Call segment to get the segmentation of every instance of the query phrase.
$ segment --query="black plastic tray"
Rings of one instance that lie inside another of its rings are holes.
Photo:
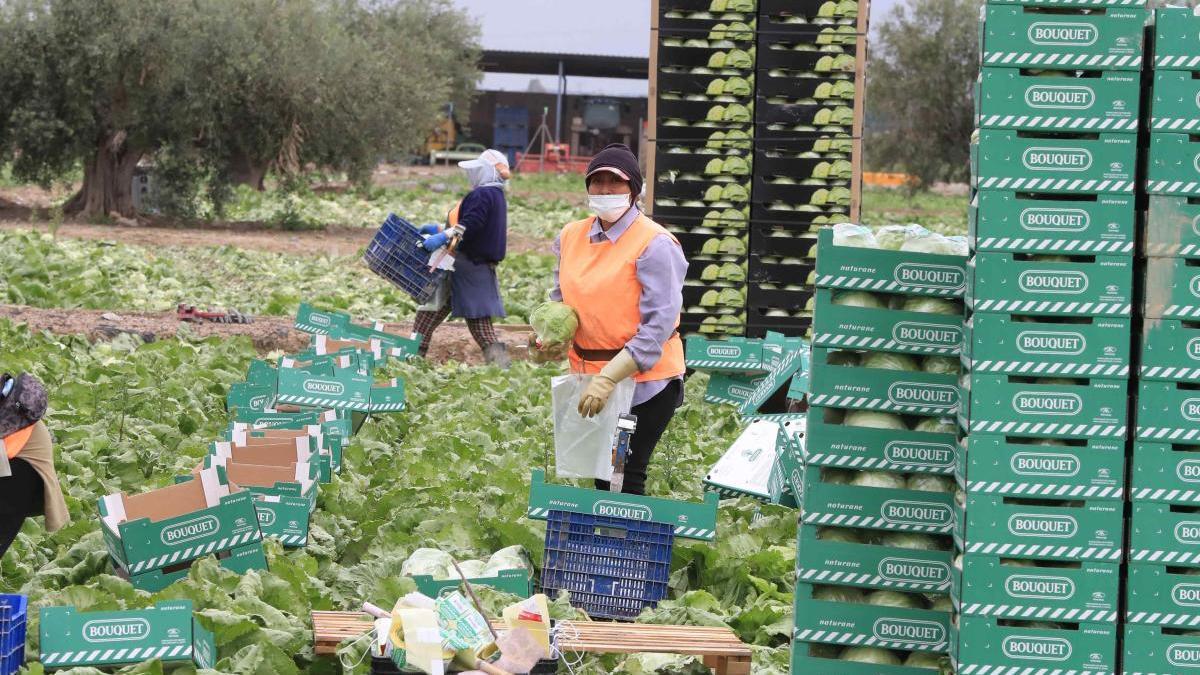
[[[813,287],[809,286],[802,290],[775,290],[763,289],[760,285],[752,284],[748,290],[747,307],[752,309],[767,308],[784,309],[790,312],[812,312],[808,305],[815,294]]]
[[[846,124],[839,124],[833,123],[819,124],[815,121],[817,115],[822,109],[848,108],[853,111],[853,103],[838,100],[818,101],[811,103],[771,103],[767,97],[759,97],[755,104],[754,115],[757,129],[767,125],[782,124],[791,126],[798,125],[806,125],[820,127],[829,126],[852,130],[853,126],[853,118]]]
[[[655,199],[664,198],[678,200],[699,200],[703,201],[707,190],[715,184],[723,188],[732,183],[707,180],[699,181],[681,180],[683,181],[669,182],[659,181],[655,183]],[[733,181],[732,184],[744,184],[749,177],[739,177],[743,180]],[[743,204],[747,201],[729,201],[734,204]],[[704,213],[699,214],[702,218]]]
[[[714,132],[719,131],[727,132],[732,129],[737,129],[743,131],[749,136],[755,132],[753,123],[736,124],[719,123],[712,126],[673,126],[664,124],[668,116],[659,114],[655,129],[655,139],[657,143],[670,142],[706,142]]]
[[[676,93],[684,95],[697,94],[705,95],[711,83],[715,80],[727,80],[736,75],[708,74],[698,74],[687,72],[664,72],[660,71],[657,80],[657,88],[659,95],[659,105],[672,102],[671,99],[662,99],[662,93]],[[754,85],[752,81],[749,94],[734,97],[740,102],[748,103],[754,100]],[[735,76],[749,80],[751,76],[739,75]]]
[[[715,236],[743,236],[749,233],[749,223],[745,221],[722,220],[705,224],[704,213],[701,217],[679,216],[674,216],[669,213],[660,212],[651,216],[652,220],[666,228],[674,234],[690,234],[703,226],[719,233]]]
[[[745,253],[738,255],[725,254],[707,255],[701,253],[703,246],[711,239],[724,239],[728,236],[739,236],[747,245],[743,250],[748,250],[748,237],[746,232],[735,235],[711,234],[697,234],[681,232],[672,232],[680,244],[689,262],[695,263],[704,262],[744,262],[748,259]]]
[[[791,75],[770,75],[768,70],[759,70],[755,77],[755,87],[758,96],[771,97],[781,96],[795,99],[814,98],[818,88],[827,83],[832,84],[838,81],[848,81],[854,83],[857,88],[861,83],[855,83],[855,75],[851,73],[823,73],[812,76],[802,77]],[[819,99],[823,100],[839,100],[852,101],[854,98],[844,99]]]
[[[765,226],[757,223],[751,226],[750,249],[751,253],[761,256],[792,257],[805,258],[816,245],[816,236],[806,238],[801,235],[814,234],[820,229],[821,225],[814,225],[807,229],[778,228],[796,236],[788,237],[771,237],[770,233],[776,228],[772,226]]]
[[[807,285],[815,268],[815,260],[805,259],[804,264],[782,264],[777,262],[771,263],[763,262],[764,257],[751,255],[748,275],[752,285],[764,284],[789,285]]]
[[[752,188],[752,198],[754,202],[768,204],[777,200],[793,206],[799,205],[812,204],[811,198],[821,189],[831,190],[835,187],[851,187],[851,181],[827,181],[825,185],[783,185],[768,183],[765,176],[760,174],[755,176]],[[836,206],[839,204],[827,203],[825,204],[814,204],[819,207]]]
[[[787,45],[791,43],[783,40],[770,41],[760,36],[760,44],[756,51],[756,69],[763,70],[780,69],[820,74],[829,73],[854,73],[856,69],[848,64],[839,70],[821,69],[820,59],[826,56],[835,57],[839,54],[857,55],[857,45],[848,45],[840,46],[840,50],[822,50],[819,45],[817,51],[801,51],[785,48],[773,48],[772,45]]]
[[[720,292],[723,287],[714,285],[706,287],[702,286],[685,286],[683,289],[683,309],[685,310],[699,306],[703,295],[714,290]],[[705,311],[711,310],[717,313],[733,313],[740,312],[745,310],[745,299],[738,306],[729,306],[725,305],[704,307]],[[727,286],[728,288],[745,289],[744,285],[740,286]]]
[[[821,207],[819,212],[805,211],[783,211],[768,209],[768,203],[752,202],[751,207],[751,226],[766,225],[781,227],[792,226],[809,229],[825,223],[814,223],[814,219],[820,216],[827,216],[834,213],[849,214],[849,208],[828,205]]]

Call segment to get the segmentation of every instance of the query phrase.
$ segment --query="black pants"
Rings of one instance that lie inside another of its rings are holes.
[[[44,511],[44,484],[40,476],[29,464],[18,457],[10,460],[12,476],[0,478],[0,558],[3,556],[17,536],[27,517],[39,515]]]
[[[648,468],[654,450],[681,402],[683,381],[676,379],[671,382],[658,394],[646,401],[631,408],[630,413],[637,417],[637,427],[630,441],[630,447],[626,462],[622,492],[628,494],[644,495]],[[595,480],[595,489],[607,491],[611,488],[608,481]]]

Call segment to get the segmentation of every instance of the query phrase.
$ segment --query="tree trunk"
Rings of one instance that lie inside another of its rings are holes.
[[[245,154],[239,154],[232,159],[229,166],[230,178],[234,185],[247,185],[260,192],[265,190],[264,181],[269,165],[269,161],[256,160]]]
[[[143,152],[126,147],[123,142],[124,133],[107,137],[97,148],[95,154],[84,162],[84,179],[81,188],[64,206],[64,213],[85,219],[114,215],[126,218],[135,218],[137,214],[132,195],[132,176]]]

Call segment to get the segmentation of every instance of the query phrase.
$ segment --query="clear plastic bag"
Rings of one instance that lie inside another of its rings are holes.
[[[585,391],[592,376],[569,374],[551,379],[553,410],[556,474],[560,478],[576,478],[610,480],[613,472],[611,456],[613,440],[619,416],[630,411],[635,385],[632,378],[624,380],[616,385],[604,409],[596,417],[582,418],[577,409],[581,394]]]

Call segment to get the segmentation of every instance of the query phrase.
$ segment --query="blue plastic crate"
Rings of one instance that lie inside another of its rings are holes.
[[[20,669],[23,664],[27,622],[27,597],[20,595],[0,594],[0,675],[10,675]]]
[[[572,604],[585,610],[593,617],[632,620],[646,607],[653,607],[667,595],[675,529],[669,524],[551,510],[548,516],[541,584],[544,591],[552,595],[561,590],[569,591]]]
[[[394,214],[389,214],[366,249],[363,258],[369,269],[410,295],[419,303],[426,303],[432,298],[445,274],[443,270],[430,270],[429,263],[431,254],[421,246],[424,239],[415,226]]]

